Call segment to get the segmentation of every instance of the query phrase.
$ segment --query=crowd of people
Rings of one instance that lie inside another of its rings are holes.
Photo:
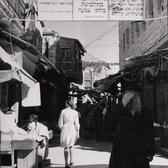
[[[114,100],[109,96],[105,96],[93,102],[87,101],[86,103],[82,104],[82,110],[80,111],[81,115],[80,121],[81,125],[81,134],[83,138],[95,140],[100,141],[110,141],[113,139],[114,131],[115,133],[116,121],[115,123],[116,117],[117,117],[115,112],[117,107],[117,106]]]

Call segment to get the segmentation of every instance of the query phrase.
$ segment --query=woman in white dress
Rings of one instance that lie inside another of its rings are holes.
[[[68,99],[66,102],[66,108],[62,110],[59,118],[58,125],[61,130],[60,140],[60,144],[63,148],[64,146],[64,152],[65,164],[65,168],[69,168],[68,159],[70,155],[70,165],[73,165],[73,147],[76,141],[79,137],[79,130],[80,126],[79,121],[79,117],[78,113],[74,108],[75,104],[74,103],[71,99]]]

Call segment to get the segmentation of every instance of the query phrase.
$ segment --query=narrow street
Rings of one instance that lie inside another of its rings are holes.
[[[80,139],[77,143],[75,149],[75,160],[74,158],[75,165],[72,167],[77,168],[106,168],[109,166],[108,165],[112,143],[110,142],[99,142],[92,140],[86,140]],[[53,140],[50,146],[51,146],[49,150],[49,158],[51,159],[51,163],[50,166],[46,166],[43,168],[60,168],[64,167],[64,163],[63,148],[59,147],[59,141],[58,136],[55,140],[54,138]],[[156,155],[151,163],[151,168],[167,168],[168,166],[168,159],[158,155]]]

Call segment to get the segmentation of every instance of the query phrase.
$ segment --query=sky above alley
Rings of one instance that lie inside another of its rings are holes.
[[[65,22],[59,21],[49,22],[49,21],[44,23],[47,29],[56,31],[61,36],[73,38],[78,39],[82,44],[84,46],[88,53],[99,59],[110,63],[114,63],[119,62],[119,49],[118,28],[118,22],[106,21],[92,21],[88,22],[84,21],[84,22],[80,21],[76,22],[75,21],[71,21]]]

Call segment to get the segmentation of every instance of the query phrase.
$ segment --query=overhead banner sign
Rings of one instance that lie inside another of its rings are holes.
[[[40,20],[72,20],[72,0],[39,0],[38,3],[38,15]]]
[[[83,20],[87,21],[96,20],[143,20],[145,17],[144,0],[39,0],[38,3],[38,9],[39,19],[47,21],[48,20],[63,21],[68,20],[66,21],[72,20],[76,21]]]
[[[145,18],[144,14],[145,16],[144,0],[109,0],[109,20],[142,20]]]
[[[108,20],[108,0],[74,0],[73,3],[73,19],[76,20]]]

